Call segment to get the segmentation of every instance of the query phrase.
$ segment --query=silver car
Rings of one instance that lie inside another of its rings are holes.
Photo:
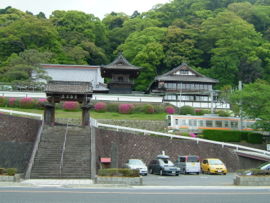
[[[143,161],[139,159],[129,159],[127,163],[125,165],[126,168],[132,169],[139,170],[140,175],[142,175],[146,176],[148,174],[148,170],[147,167]]]

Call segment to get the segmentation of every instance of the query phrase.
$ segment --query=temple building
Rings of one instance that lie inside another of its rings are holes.
[[[134,83],[134,80],[139,76],[140,70],[141,68],[135,66],[131,64],[126,60],[122,54],[120,54],[113,62],[107,65],[103,66],[101,66],[101,76],[109,79],[108,83],[109,93],[114,94],[131,94]]]
[[[163,100],[166,102],[169,102],[177,106],[182,106],[187,105],[199,108],[210,108],[212,102],[214,101],[216,108],[226,108],[227,105],[217,101],[217,93],[213,90],[213,86],[220,81],[205,76],[199,73],[191,68],[187,64],[183,63],[183,64],[162,75],[155,77],[154,81],[150,85],[148,92],[150,93],[163,96]]]

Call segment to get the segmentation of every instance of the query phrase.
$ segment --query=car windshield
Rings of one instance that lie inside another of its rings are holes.
[[[218,160],[209,160],[209,164],[212,165],[222,165],[223,163],[223,162],[217,159]]]
[[[195,156],[188,156],[187,158],[187,162],[199,162],[199,157]]]
[[[134,165],[144,165],[142,161],[137,159],[131,159],[130,161],[129,159],[129,164]]]
[[[160,159],[161,166],[162,165],[171,166],[175,166],[174,165],[170,160],[166,159]]]

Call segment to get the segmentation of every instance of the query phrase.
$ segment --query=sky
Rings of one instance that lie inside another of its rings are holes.
[[[41,10],[47,16],[45,17],[49,17],[53,10],[77,10],[82,11],[89,14],[89,13],[93,14],[101,19],[107,14],[111,13],[112,11],[117,12],[123,12],[130,15],[136,10],[140,12],[140,13],[146,11],[150,10],[154,5],[158,4],[162,4],[170,2],[170,0],[0,0],[0,7],[1,9],[5,8],[9,6],[16,8],[22,11],[29,11],[34,14],[38,14]]]

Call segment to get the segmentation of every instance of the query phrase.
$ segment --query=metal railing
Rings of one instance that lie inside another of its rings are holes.
[[[41,120],[43,119],[43,115],[42,114],[30,113],[17,111],[2,109],[0,109],[0,112],[6,113],[10,115],[20,115],[32,117],[37,117]]]
[[[63,145],[62,150],[60,163],[59,172],[61,178],[62,175],[63,163],[64,155],[66,144],[68,129],[69,121],[68,119],[67,124],[65,134]]]
[[[143,133],[143,135],[150,134],[162,136],[172,138],[190,140],[194,141],[198,144],[199,142],[203,142],[208,143],[219,145],[223,148],[224,147],[228,147],[233,148],[238,151],[239,150],[244,150],[258,153],[260,154],[269,156],[270,159],[270,153],[269,151],[253,148],[240,145],[232,144],[224,142],[214,141],[200,138],[196,138],[178,135],[171,134],[167,133],[157,132],[148,130],[132,128],[126,127],[100,123],[91,119],[92,125],[94,125],[96,127],[102,127],[116,129],[117,131],[122,130],[135,132],[139,133]]]
[[[35,142],[31,156],[30,160],[29,161],[27,169],[25,175],[25,179],[30,179],[32,168],[34,164],[35,156],[36,156],[40,141],[44,126],[44,120],[42,120],[42,123],[39,129],[36,140],[35,141]]]

